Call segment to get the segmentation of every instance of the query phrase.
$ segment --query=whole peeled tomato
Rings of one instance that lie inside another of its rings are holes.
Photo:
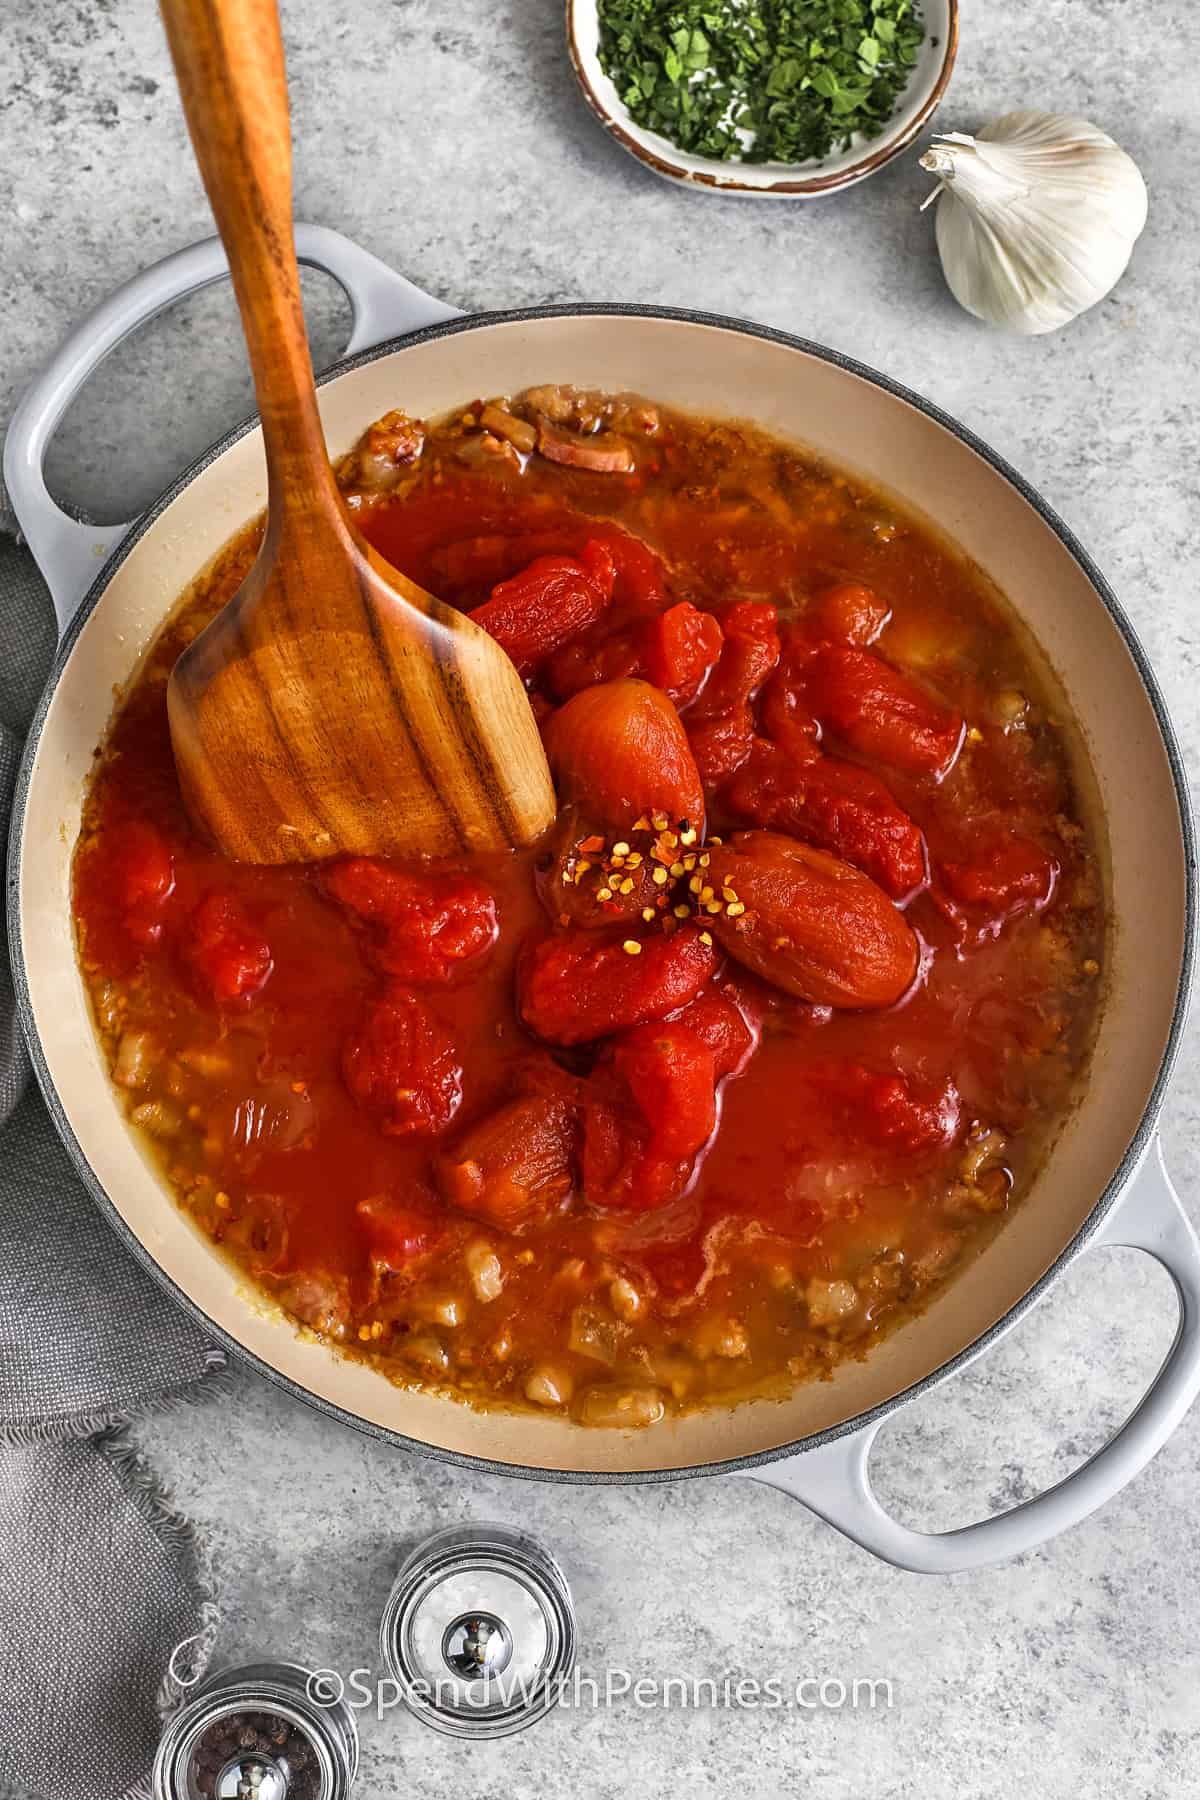
[[[551,716],[544,730],[545,747],[561,801],[575,803],[584,817],[601,827],[616,831],[627,830],[639,816],[660,811],[674,824],[684,820],[698,829],[704,819],[704,797],[700,778],[684,728],[672,703],[660,689],[637,679],[627,678],[600,684],[577,693]]]
[[[899,999],[914,979],[918,963],[917,939],[887,895],[867,875],[836,858],[780,834],[754,831],[736,834],[730,844],[711,849],[708,876],[725,903],[723,910],[708,921],[709,929],[730,955],[781,990],[809,1002],[841,1009],[867,1009],[887,1006]]]

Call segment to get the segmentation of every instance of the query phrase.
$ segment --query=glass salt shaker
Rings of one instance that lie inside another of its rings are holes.
[[[152,1774],[152,1800],[347,1800],[358,1767],[358,1736],[353,1714],[343,1699],[331,1701],[315,1690],[318,1678],[296,1664],[266,1661],[218,1671],[204,1680],[170,1719],[158,1748]]]
[[[381,1656],[412,1715],[448,1735],[471,1739],[504,1737],[529,1726],[556,1705],[574,1668],[577,1642],[574,1606],[567,1582],[555,1560],[529,1537],[499,1524],[480,1524],[447,1528],[419,1546],[405,1561],[396,1578],[380,1625]]]

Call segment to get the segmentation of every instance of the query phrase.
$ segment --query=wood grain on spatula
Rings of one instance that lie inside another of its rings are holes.
[[[329,464],[318,410],[302,310],[291,217],[291,151],[283,52],[275,0],[162,0],[162,10],[195,152],[229,258],[261,414],[268,473],[268,519],[262,550],[240,591],[178,660],[167,689],[171,735],[183,793],[194,819],[225,853],[262,864],[314,860],[345,852],[404,856],[502,848],[533,842],[553,820],[555,801],[545,756],[521,679],[507,656],[487,634],[384,562],[356,532],[341,501]]]

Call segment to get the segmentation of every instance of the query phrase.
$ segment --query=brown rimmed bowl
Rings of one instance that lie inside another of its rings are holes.
[[[876,138],[857,136],[849,148],[821,159],[796,164],[725,161],[688,152],[635,122],[599,61],[598,0],[566,0],[566,37],[569,56],[587,105],[598,121],[620,146],[659,176],[706,192],[775,199],[813,199],[856,184],[879,170],[915,140],[928,124],[948,85],[956,57],[958,38],[958,0],[919,0],[927,32],[915,66],[895,112]]]

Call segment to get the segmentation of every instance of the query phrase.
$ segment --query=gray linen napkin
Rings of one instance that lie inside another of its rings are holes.
[[[204,1551],[136,1456],[125,1428],[138,1414],[215,1391],[226,1360],[130,1257],[82,1188],[33,1085],[14,1007],[6,942],[0,953],[0,1800],[113,1800],[142,1791],[160,1728],[159,1708],[178,1696],[167,1674],[177,1645],[188,1644],[173,1666],[190,1680],[206,1663],[217,1618]],[[50,599],[27,551],[0,534],[0,844],[5,838],[20,744],[54,651]]]

